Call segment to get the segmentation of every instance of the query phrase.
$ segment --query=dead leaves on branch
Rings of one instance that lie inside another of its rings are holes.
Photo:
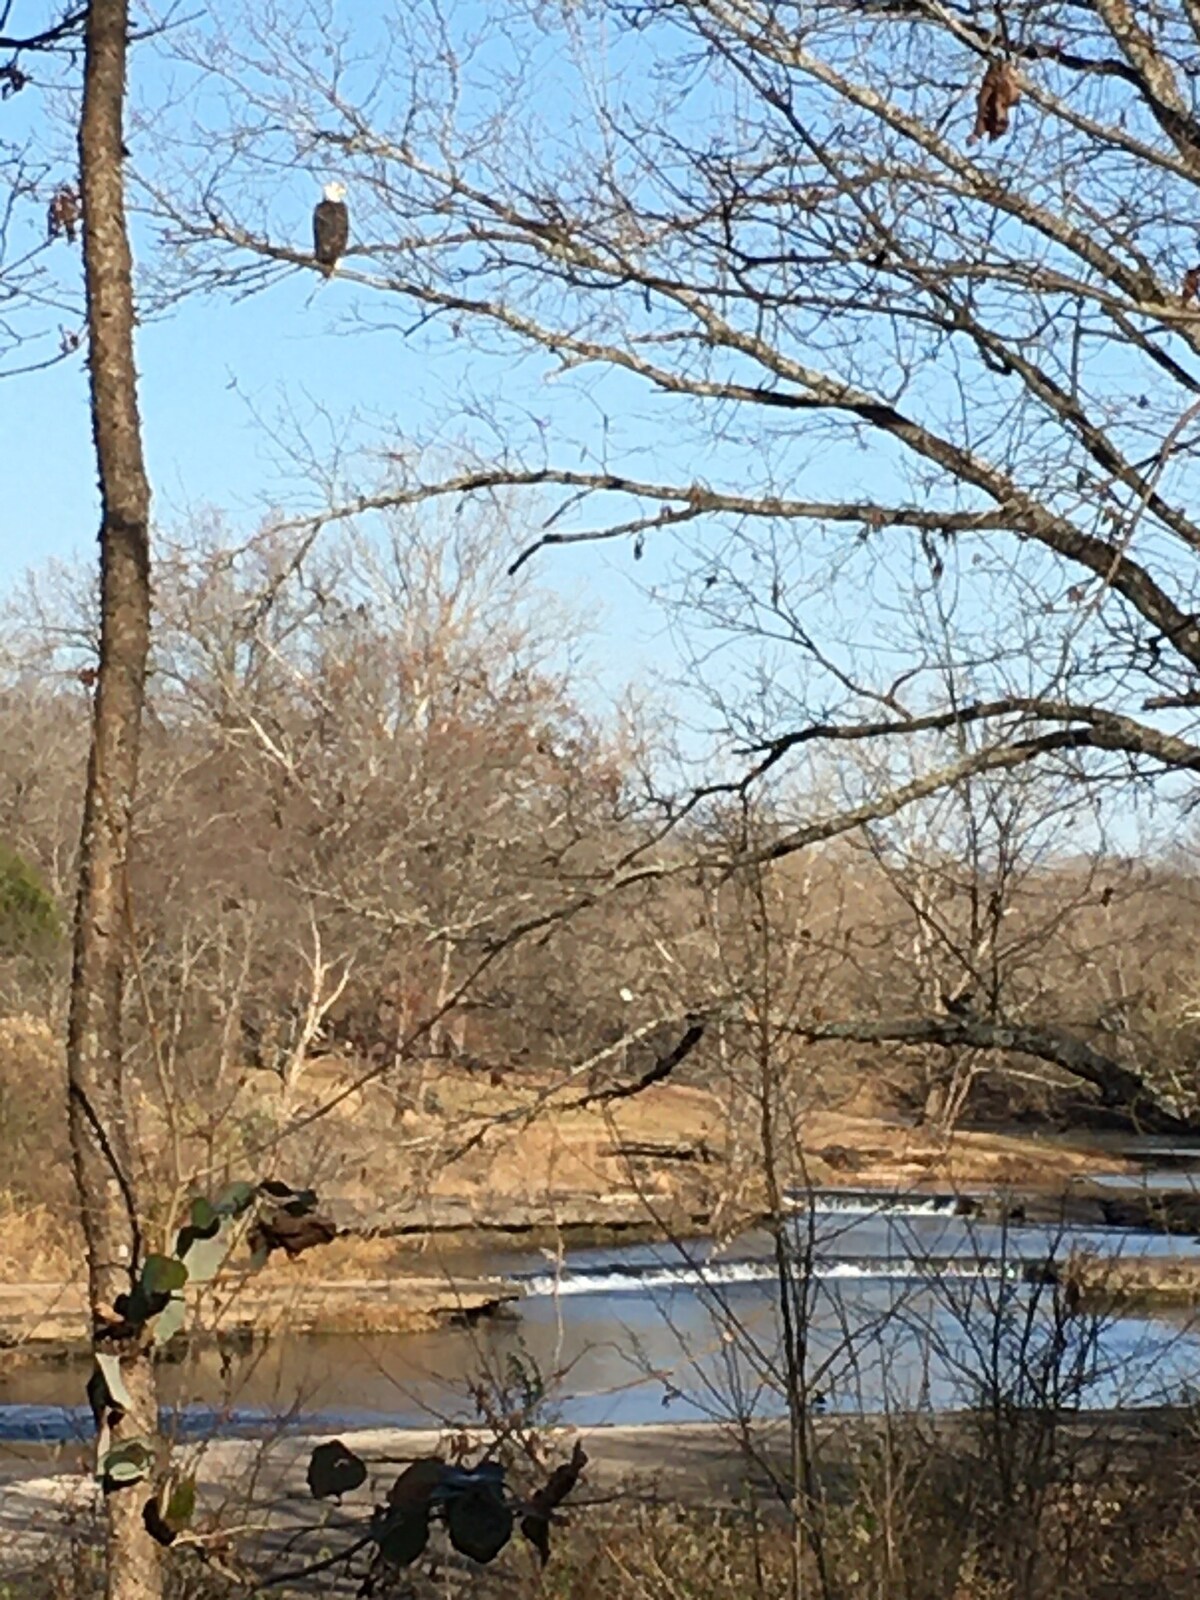
[[[18,67],[13,60],[0,65],[0,101],[7,100],[19,93],[30,83],[30,77]]]
[[[433,1456],[412,1461],[391,1485],[385,1504],[374,1506],[368,1537],[376,1549],[371,1571],[361,1592],[370,1595],[385,1572],[409,1566],[425,1552],[434,1518],[442,1523],[452,1548],[478,1564],[490,1564],[508,1544],[519,1516],[520,1530],[544,1566],[550,1554],[550,1530],[559,1508],[577,1485],[588,1458],[577,1442],[569,1459],[556,1467],[545,1483],[524,1499],[510,1488],[503,1463],[486,1457],[471,1468]],[[308,1488],[315,1498],[340,1497],[360,1487],[368,1476],[366,1464],[339,1439],[315,1447],[307,1471]]]
[[[569,1460],[555,1468],[547,1483],[532,1495],[527,1513],[521,1523],[521,1531],[538,1552],[540,1562],[544,1567],[550,1554],[549,1532],[555,1511],[575,1488],[588,1459],[577,1440]]]
[[[1021,99],[1022,91],[1017,71],[1010,61],[994,58],[988,66],[978,92],[974,127],[967,143],[974,143],[983,138],[994,140],[1004,135],[1009,129],[1012,111]]]

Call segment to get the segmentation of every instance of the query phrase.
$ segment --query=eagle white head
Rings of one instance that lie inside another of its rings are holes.
[[[334,181],[323,185],[323,198],[328,201],[336,203],[344,201],[347,192],[345,187],[341,182]]]

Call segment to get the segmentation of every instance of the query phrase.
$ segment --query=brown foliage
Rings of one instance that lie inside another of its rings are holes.
[[[975,123],[967,142],[975,142],[982,138],[995,140],[1007,132],[1010,124],[1011,112],[1021,99],[1021,89],[1018,74],[1012,63],[1006,60],[994,59],[989,63],[978,92]]]

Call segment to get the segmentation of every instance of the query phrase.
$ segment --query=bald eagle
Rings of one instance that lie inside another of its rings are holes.
[[[313,210],[314,259],[326,277],[331,276],[348,243],[349,233],[348,209],[345,203],[345,188],[341,183],[333,182],[324,186],[323,197]]]

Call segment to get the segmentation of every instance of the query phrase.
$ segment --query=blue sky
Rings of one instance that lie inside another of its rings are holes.
[[[544,359],[515,368],[510,358],[455,345],[440,328],[409,338],[395,332],[368,334],[353,326],[364,315],[410,317],[343,279],[314,291],[313,275],[295,272],[240,303],[220,296],[184,297],[170,313],[146,321],[137,338],[142,410],[157,524],[171,529],[195,510],[223,509],[231,526],[253,528],[266,506],[288,513],[311,494],[269,435],[273,424],[299,427],[320,443],[332,416],[339,441],[352,447],[438,433],[441,418],[452,418],[465,384],[546,418],[551,461],[566,467],[589,464],[572,448],[578,439],[597,449],[599,413],[613,419],[613,444],[625,466],[683,483],[710,474],[735,486],[761,471],[757,451],[719,446],[675,427],[667,400],[601,372],[547,385]],[[46,559],[94,559],[98,513],[82,355],[0,387],[6,422],[0,433],[0,471],[21,489],[0,514],[0,588]],[[679,669],[664,613],[642,591],[670,580],[678,556],[670,536],[649,537],[643,561],[634,565],[629,540],[546,552],[538,560],[533,575],[582,607],[597,633],[590,654],[609,694],[629,680],[661,679]],[[155,165],[154,128],[138,124],[146,108],[170,104],[163,141],[178,133],[183,165],[193,115],[220,129],[231,114],[221,90],[150,45],[132,55],[130,138],[136,165]],[[15,138],[23,122],[48,157],[44,191],[72,175],[71,97],[60,90],[44,98],[29,90],[7,106],[4,135]],[[260,180],[270,204],[275,235],[307,247],[307,207],[318,198],[318,174],[269,171]],[[880,456],[838,449],[839,491],[850,496],[882,485]],[[363,0],[334,0],[331,11],[356,35],[379,25],[379,9]],[[79,255],[61,241],[47,255],[48,269],[78,292]],[[151,235],[135,218],[135,252],[144,263],[151,255]],[[555,74],[539,66],[538,93],[553,101]],[[468,1],[449,8],[466,28],[476,8]],[[31,238],[41,232],[41,199],[26,219]],[[834,460],[825,442],[819,468],[825,476]]]
[[[172,311],[148,319],[137,335],[141,404],[156,524],[167,530],[186,522],[190,511],[221,507],[233,528],[253,529],[266,507],[288,513],[311,498],[311,491],[270,434],[274,428],[302,429],[319,448],[334,427],[339,444],[355,448],[427,431],[430,415],[447,409],[473,363],[454,352],[391,334],[368,335],[348,328],[369,297],[337,279],[315,294],[312,274],[291,275],[241,303],[216,296],[183,299]],[[6,496],[0,516],[0,593],[30,568],[52,560],[92,562],[99,514],[82,352],[48,369],[6,380],[1,386],[0,472],[19,492]],[[666,551],[654,547],[635,570],[626,541],[619,546],[588,546],[541,561],[535,577],[581,607],[597,631],[589,654],[609,693],[672,662],[663,615],[640,591],[665,576]],[[25,211],[22,245],[40,241],[46,194],[72,174],[71,93],[46,82],[5,104],[4,139],[29,137],[46,170],[38,200]],[[180,69],[144,45],[132,54],[132,106],[169,99]],[[79,251],[59,240],[41,259],[49,278],[75,297],[80,291]],[[353,0],[337,8],[354,25],[378,16],[374,7]],[[55,341],[58,328],[80,325],[68,312],[44,316],[39,327]],[[293,223],[306,233],[307,185],[292,194]],[[147,229],[134,219],[135,253],[144,264],[153,249]],[[130,135],[137,155],[146,149],[146,134]],[[199,101],[193,93],[181,110],[189,115]]]
[[[584,440],[596,466],[601,411],[622,464],[646,477],[686,482],[709,475],[732,486],[759,487],[759,450],[714,442],[678,428],[668,401],[611,375],[574,373],[565,383],[545,384],[546,359],[514,367],[510,356],[485,355],[435,329],[409,338],[395,332],[368,334],[353,326],[363,315],[411,316],[343,279],[314,291],[313,275],[295,272],[241,303],[217,296],[183,298],[171,313],[147,321],[138,339],[142,410],[157,524],[170,529],[195,510],[221,507],[233,527],[253,528],[266,506],[289,512],[310,493],[269,435],[273,424],[299,427],[319,444],[332,416],[339,441],[352,446],[439,434],[440,418],[452,418],[465,384],[546,418],[552,462],[567,467],[590,464],[572,446]],[[1,386],[7,424],[0,432],[0,468],[21,493],[7,498],[0,527],[0,587],[46,559],[93,559],[98,512],[82,356]],[[641,590],[668,582],[678,557],[670,535],[648,538],[645,559],[635,566],[628,540],[543,553],[535,577],[582,606],[598,632],[591,654],[610,692],[629,679],[661,678],[678,668],[664,613]],[[180,166],[185,166],[193,116],[220,131],[238,111],[223,100],[223,87],[147,45],[132,54],[130,137],[136,165],[155,163],[154,130],[138,122],[146,107],[166,107],[163,144],[178,134]],[[885,454],[823,444],[808,452],[799,436],[787,444],[788,490],[803,492],[809,472],[847,498],[888,491]],[[24,93],[6,108],[5,136],[15,137],[22,117],[48,161],[45,192],[72,172],[71,96]],[[307,247],[307,207],[317,198],[319,177],[268,166],[257,177],[276,235]],[[379,26],[379,9],[363,0],[333,0],[331,13],[358,38]],[[47,255],[48,268],[78,290],[78,254],[61,241]],[[539,111],[553,115],[555,95],[556,73],[538,62]],[[144,262],[151,256],[151,235],[135,220],[135,250]],[[477,8],[468,0],[449,9],[466,29]],[[27,215],[31,237],[42,227],[41,201]],[[502,35],[488,61],[503,58],[511,43]],[[622,84],[621,62],[614,60],[612,83]]]
[[[341,309],[358,291],[334,281],[306,308],[312,280],[292,278],[240,305],[216,298],[185,302],[174,312],[141,328],[138,341],[142,410],[157,522],[167,528],[186,520],[189,510],[219,506],[250,529],[265,505],[287,508],[307,491],[270,435],[277,423],[308,425],[318,443],[326,426],[319,409],[326,406],[353,438],[374,435],[377,418],[415,426],[451,372],[438,377],[422,350],[382,336],[377,341],[336,329]],[[0,524],[0,587],[6,587],[26,569],[52,559],[94,559],[98,513],[85,369],[79,356],[46,370],[8,381],[0,391],[6,422],[0,434],[0,472],[21,491],[5,498]],[[604,630],[594,652],[610,683],[640,662],[666,660],[662,615],[638,592],[627,545],[585,547],[541,561],[537,578],[585,605]],[[650,582],[660,555],[651,551],[635,576]],[[368,418],[355,428],[355,412]]]

